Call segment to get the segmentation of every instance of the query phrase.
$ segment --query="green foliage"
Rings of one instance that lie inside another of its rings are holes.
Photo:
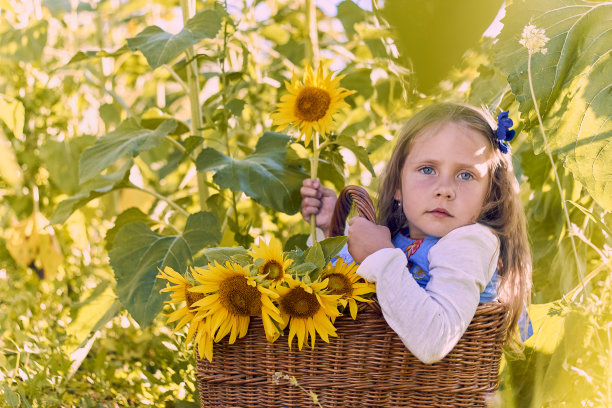
[[[213,10],[205,10],[198,13],[187,21],[184,28],[177,34],[173,35],[156,26],[150,26],[146,28],[135,37],[127,40],[128,47],[133,51],[139,50],[143,53],[150,66],[154,69],[169,62],[179,54],[184,51],[189,47],[194,45],[206,38],[214,38],[221,27],[221,17]]]
[[[197,12],[181,26],[171,25],[182,17],[176,3],[132,1],[111,8],[109,2],[71,6],[69,2],[51,0],[27,10],[15,10],[9,1],[0,4],[0,406],[78,407],[119,405],[196,406],[195,359],[173,335],[156,317],[164,302],[155,274],[166,265],[185,273],[188,266],[233,260],[246,264],[250,258],[245,250],[257,236],[279,236],[300,268],[297,273],[315,278],[329,258],[343,246],[346,238],[332,238],[306,249],[307,226],[296,213],[300,206],[299,187],[311,168],[306,150],[289,135],[270,132],[269,117],[283,92],[282,84],[303,69],[309,36],[302,7],[288,1],[245,2],[226,11],[212,2],[199,2]],[[320,54],[344,77],[340,85],[358,92],[347,98],[350,108],[334,117],[339,128],[320,158],[318,173],[324,183],[338,190],[350,182],[374,190],[402,121],[421,106],[440,100],[485,104],[490,110],[509,110],[519,132],[511,148],[527,217],[534,264],[531,314],[537,334],[526,345],[524,361],[509,355],[502,375],[502,398],[508,407],[610,406],[610,257],[612,216],[610,210],[610,3],[574,0],[508,1],[503,31],[496,39],[479,38],[502,2],[480,1],[479,13],[463,2],[449,7],[387,1],[385,10],[367,10],[348,0],[339,3],[334,17],[317,10]],[[5,231],[36,212],[50,219],[52,226],[40,226],[55,235],[65,259],[55,280],[39,281],[32,269],[19,266],[6,248]],[[548,53],[532,55],[533,84],[561,183],[560,192],[544,148],[528,87],[526,50],[517,41],[527,23],[546,29]],[[562,200],[568,204],[571,229],[563,223]],[[413,13],[388,12],[395,7],[413,7]],[[569,235],[577,241],[578,258],[573,256]],[[578,269],[587,271],[582,283]]]
[[[196,161],[198,171],[203,172],[216,171],[212,179],[220,188],[227,188],[235,192],[243,192],[264,206],[290,214],[296,213],[300,207],[301,197],[299,191],[303,179],[307,177],[298,166],[286,162],[287,145],[291,137],[280,133],[266,132],[258,141],[254,151],[242,160],[236,160],[212,148],[205,148],[199,155]]]
[[[159,293],[164,286],[163,281],[156,279],[156,275],[167,266],[177,271],[187,271],[187,267],[192,264],[195,253],[208,246],[213,246],[219,243],[221,239],[218,221],[211,213],[199,212],[189,216],[183,233],[179,235],[161,235],[154,232],[144,222],[131,222],[120,228],[115,237],[112,249],[109,253],[110,257],[110,263],[114,269],[117,282],[117,292],[119,299],[134,318],[141,326],[149,326],[153,319],[162,309],[164,298]]]
[[[534,92],[548,132],[550,148],[563,159],[564,164],[597,202],[608,211],[612,210],[612,191],[610,181],[612,174],[612,124],[609,120],[609,110],[612,105],[610,55],[612,4],[575,0],[568,2],[549,0],[536,2],[526,1],[514,1],[508,8],[505,21],[507,28],[503,30],[496,47],[496,64],[506,74],[527,123],[525,130],[530,131],[536,153],[544,151],[544,141],[539,133],[527,77],[527,50],[516,41],[525,25],[532,24],[545,29],[550,40],[546,45],[548,52],[544,54],[537,53],[532,58]]]

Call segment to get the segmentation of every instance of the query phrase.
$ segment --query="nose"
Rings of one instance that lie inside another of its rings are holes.
[[[455,189],[451,181],[446,178],[440,178],[439,182],[435,190],[435,198],[442,198],[452,200],[455,198]]]

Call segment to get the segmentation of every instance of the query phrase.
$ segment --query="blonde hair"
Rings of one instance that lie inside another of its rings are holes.
[[[434,126],[438,126],[450,122],[462,125],[481,133],[489,141],[493,157],[490,161],[490,177],[489,188],[477,222],[487,226],[493,230],[500,240],[500,256],[497,271],[500,281],[497,289],[500,300],[508,305],[511,310],[507,340],[517,340],[518,324],[523,308],[530,303],[531,283],[531,255],[528,241],[524,211],[518,194],[519,188],[518,182],[514,174],[510,154],[504,154],[499,150],[497,138],[493,129],[496,127],[494,119],[486,110],[467,105],[451,103],[440,103],[426,107],[411,118],[400,132],[396,145],[389,161],[386,166],[379,189],[378,211],[380,224],[387,226],[393,236],[408,225],[403,211],[394,198],[396,191],[401,188],[401,173],[407,156],[415,139]]]

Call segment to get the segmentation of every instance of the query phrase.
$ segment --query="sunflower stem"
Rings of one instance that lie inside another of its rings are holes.
[[[316,6],[314,0],[305,0],[305,8],[307,25],[308,33],[308,41],[306,41],[306,59],[313,62],[313,65],[317,66],[319,62],[319,52],[318,35],[316,13]]]
[[[317,175],[319,155],[320,151],[319,144],[319,137],[318,132],[314,131],[313,134],[313,155],[311,161],[311,178],[313,181],[317,179]],[[310,233],[313,245],[317,242],[316,237],[316,215],[312,213],[310,221]]]
[[[192,119],[191,122],[191,134],[198,136],[203,138],[203,122],[199,95],[200,91],[198,73],[198,64],[196,59],[194,46],[190,46],[185,51],[188,63],[187,66],[188,91]],[[208,187],[206,183],[206,173],[197,172],[197,183],[200,208],[202,210],[206,209],[206,202],[209,196]],[[182,12],[184,26],[189,19],[195,15],[196,4],[194,0],[180,0],[180,4]],[[196,158],[204,146],[199,146],[194,152]]]
[[[228,34],[227,29],[228,23],[227,18],[225,18],[223,28],[223,47],[220,62],[222,94],[221,92],[223,108],[222,113],[221,132],[225,142],[226,154],[231,157],[231,151],[227,125],[228,121],[227,114],[227,75],[225,67],[225,63],[227,56],[227,44]],[[232,206],[235,225],[238,226],[239,222],[237,206],[237,199],[235,191],[231,191],[232,197]],[[224,3],[224,8],[227,13],[227,0]]]
[[[547,137],[544,129],[543,122],[535,95],[532,78],[531,63],[532,53],[529,51],[528,62],[528,78],[530,91],[535,110],[538,120],[540,132],[545,144],[545,149],[553,169],[556,183],[561,198],[561,202],[568,230],[568,235],[571,241],[573,251],[582,286],[587,297],[589,296],[589,292],[585,285],[584,275],[578,254],[572,230],[571,222],[559,176],[557,168],[549,146]]]

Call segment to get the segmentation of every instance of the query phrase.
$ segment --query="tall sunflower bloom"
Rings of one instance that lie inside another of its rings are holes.
[[[355,273],[358,267],[356,263],[347,264],[339,257],[335,265],[328,264],[328,265],[321,275],[321,279],[330,279],[327,288],[330,294],[335,295],[341,295],[339,302],[344,308],[348,304],[352,318],[356,320],[357,312],[357,305],[356,301],[365,302],[370,302],[372,301],[362,297],[364,295],[376,292],[374,284],[367,282],[360,282],[361,277]]]
[[[339,82],[345,75],[338,75],[332,79],[333,72],[326,73],[322,65],[314,72],[310,65],[306,65],[304,74],[303,83],[294,73],[291,83],[285,81],[286,88],[289,93],[281,96],[281,102],[277,104],[277,109],[270,116],[278,131],[283,130],[288,124],[300,128],[300,136],[305,135],[305,145],[308,146],[314,130],[323,136],[331,131],[333,124],[333,116],[339,109],[349,107],[344,98],[356,92],[339,87]]]
[[[260,259],[264,261],[262,265],[259,268],[259,275],[263,276],[266,281],[270,282],[271,286],[274,288],[281,284],[288,276],[286,273],[288,267],[292,264],[293,260],[288,258],[283,254],[280,240],[273,238],[271,239],[269,244],[266,244],[264,240],[260,238],[257,245],[254,246],[252,250],[248,252],[254,259]]]
[[[240,264],[228,261],[224,266],[216,262],[209,264],[207,269],[195,268],[193,276],[199,284],[188,290],[195,294],[199,293],[208,294],[203,298],[192,305],[197,311],[199,318],[208,318],[210,326],[210,332],[216,343],[229,333],[230,335],[229,344],[233,344],[237,338],[241,338],[246,335],[250,321],[250,317],[261,316],[267,339],[272,342],[278,335],[278,330],[273,320],[280,324],[282,320],[278,309],[273,303],[271,298],[277,298],[278,294],[258,284],[253,277],[248,276],[246,272]]]
[[[168,266],[163,271],[159,270],[160,274],[156,278],[166,279],[169,283],[159,292],[171,292],[171,299],[164,303],[178,303],[185,302],[184,306],[177,309],[168,315],[167,323],[171,323],[181,319],[172,332],[174,333],[189,323],[189,327],[185,342],[186,347],[194,339],[194,351],[197,349],[200,356],[204,356],[210,361],[212,361],[212,350],[213,342],[209,332],[208,322],[201,318],[196,317],[196,311],[192,308],[194,303],[204,298],[204,294],[191,292],[192,285],[181,275]],[[174,282],[175,286],[169,284]]]
[[[275,289],[280,295],[278,302],[283,322],[282,327],[291,326],[288,338],[289,346],[291,348],[293,337],[297,335],[299,351],[310,336],[310,343],[313,350],[315,343],[315,330],[325,342],[329,342],[329,336],[337,336],[336,329],[330,320],[340,314],[337,307],[340,295],[333,295],[323,294],[322,290],[327,287],[328,280],[316,283],[309,284],[289,278],[288,287],[280,286]]]

